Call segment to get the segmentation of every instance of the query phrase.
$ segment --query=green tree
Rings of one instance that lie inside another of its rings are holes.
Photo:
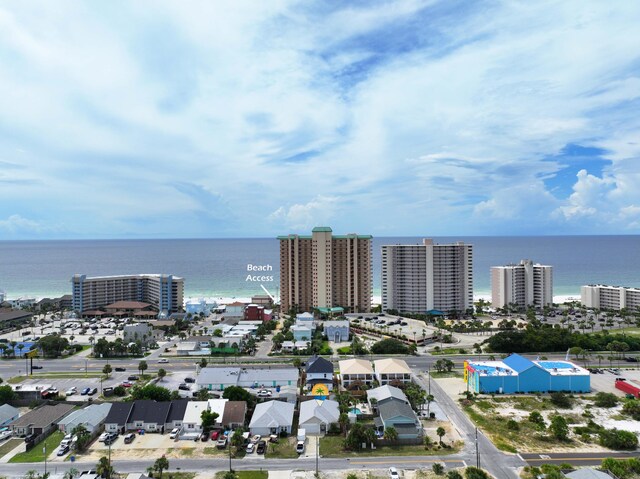
[[[408,347],[402,342],[396,339],[389,338],[377,342],[371,346],[371,352],[374,354],[407,354],[409,351]]]
[[[154,471],[158,472],[159,476],[159,478],[162,478],[162,475],[163,471],[168,469],[169,467],[169,462],[167,458],[163,456],[155,460],[153,467]]]
[[[144,372],[145,371],[148,369],[148,365],[146,361],[142,360],[144,361],[140,361],[138,365],[138,369],[142,375]]]
[[[3,385],[5,386],[0,386],[0,404],[6,404],[10,402],[16,398],[16,395],[12,388],[8,385]]]
[[[218,412],[212,412],[207,410],[203,410],[201,414],[201,418],[202,428],[207,431],[214,427],[219,416]]]
[[[56,357],[61,355],[62,351],[69,347],[69,342],[67,339],[57,335],[49,335],[43,337],[37,341],[37,346],[42,350],[44,357]]]
[[[161,368],[158,371],[157,375],[160,380],[161,382],[165,376],[166,378],[167,372],[165,369]]]
[[[635,399],[629,399],[624,402],[622,412],[627,415],[631,416],[634,420],[640,420],[640,401]]]
[[[79,470],[73,467],[63,474],[63,479],[74,479],[80,475],[80,471],[77,471]]]
[[[442,475],[444,472],[444,465],[440,463],[434,463],[432,466],[432,468],[433,472],[437,475]]]
[[[230,441],[231,445],[235,447],[237,451],[241,449],[244,443],[243,433],[243,429],[241,428],[237,428],[239,429],[236,429],[231,437]]]
[[[135,386],[131,388],[130,395],[133,400],[140,400],[144,399],[160,401],[167,401],[171,400],[171,391],[165,388],[158,386],[154,384],[147,384],[144,386]]]
[[[348,414],[344,412],[343,412],[339,414],[338,422],[340,426],[342,433],[346,435],[350,422],[349,419]]]
[[[472,466],[468,466],[465,471],[465,478],[468,479],[489,479],[490,476],[482,469]]]
[[[222,397],[231,401],[245,401],[249,404],[253,404],[255,402],[255,398],[253,395],[243,388],[238,386],[230,386],[224,389]]]
[[[102,370],[103,374],[105,374],[108,379],[112,371],[112,368],[110,364],[105,364],[105,365]]]
[[[104,478],[110,479],[115,472],[113,467],[110,463],[107,457],[103,456],[99,460],[98,464],[96,466],[96,473],[100,476]]]
[[[568,439],[569,429],[566,421],[564,417],[559,415],[556,415],[552,417],[550,426],[549,427],[550,431],[557,440],[565,441]]]
[[[545,428],[546,426],[545,422],[543,417],[539,411],[534,410],[530,413],[528,418],[529,422],[535,424],[540,428]]]
[[[616,395],[612,393],[598,392],[595,397],[594,404],[598,407],[612,408],[616,406],[618,402],[618,399]]]
[[[77,437],[74,448],[79,452],[81,452],[85,450],[90,441],[91,437],[90,433],[83,424],[78,424],[72,431],[72,435]]]
[[[396,429],[392,426],[388,426],[390,427],[385,427],[383,436],[385,440],[389,441],[390,442],[394,442],[398,440],[398,433]]]
[[[635,450],[638,445],[638,438],[635,433],[628,431],[615,429],[604,429],[599,431],[599,441],[602,446],[616,450]]]
[[[447,472],[447,479],[463,479],[463,477],[461,473],[459,471],[455,470],[451,470]]]
[[[205,388],[201,388],[196,394],[196,399],[199,401],[205,401],[209,399],[209,391]]]
[[[441,426],[439,427],[438,427],[436,431],[436,434],[439,438],[439,442],[441,446],[442,444],[442,438],[446,433],[445,429]]]
[[[206,368],[208,364],[207,359],[203,357],[200,361],[199,363],[199,367],[202,368]]]
[[[556,407],[564,409],[572,409],[572,400],[565,393],[561,392],[554,392],[550,394],[550,400]]]

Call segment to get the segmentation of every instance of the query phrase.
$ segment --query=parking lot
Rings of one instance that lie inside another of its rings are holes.
[[[591,374],[591,388],[594,393],[600,392],[613,393],[621,397],[625,396],[624,392],[615,388],[615,380],[619,378],[623,378],[630,382],[635,381],[634,385],[640,387],[640,369],[619,369],[619,375],[614,374],[609,371],[605,371],[601,374]]]
[[[392,333],[406,336],[409,339],[415,339],[419,341],[423,338],[425,333],[429,338],[436,331],[435,328],[426,325],[423,321],[386,314],[347,314],[346,317],[355,326],[364,326],[368,328],[372,328],[381,334]]]

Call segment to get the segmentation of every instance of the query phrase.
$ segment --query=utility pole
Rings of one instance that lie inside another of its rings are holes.
[[[45,440],[43,448],[44,462],[44,475],[46,478],[47,474],[47,457],[46,444],[46,440]]]
[[[430,369],[430,365],[428,365],[428,395],[431,395],[431,380]]]
[[[316,479],[320,478],[319,477],[319,446],[320,436],[317,436],[316,439]]]
[[[231,446],[232,448],[231,439],[231,435],[229,435],[229,442],[228,446],[229,454],[229,471],[232,472],[233,472],[232,467]]]
[[[108,464],[107,479],[111,479],[111,445],[113,441],[112,439],[109,440],[108,457]]]
[[[476,466],[479,470],[480,466],[481,468],[480,463],[479,447],[478,438],[478,429],[476,426],[475,431],[475,438],[476,458]]]

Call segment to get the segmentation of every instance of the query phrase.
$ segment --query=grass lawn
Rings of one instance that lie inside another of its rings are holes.
[[[433,371],[430,373],[432,378],[436,379],[439,378],[449,378],[462,377],[463,375],[461,371],[451,370],[453,371],[442,371],[444,372]]]
[[[15,439],[10,439],[6,442],[1,445],[3,446],[0,446],[0,458],[12,451],[15,448],[20,444],[23,443],[23,440],[13,438]]]
[[[245,470],[247,471],[236,471],[235,474],[238,479],[268,479],[268,471]],[[228,471],[218,471],[215,476],[216,479],[222,479]]]
[[[106,377],[100,373],[88,373],[85,376],[85,372],[48,372],[46,373],[35,373],[30,376],[17,376],[10,378],[7,382],[11,384],[17,384],[27,379],[35,379],[39,378],[44,379],[64,379],[87,378],[97,378]]]
[[[383,446],[373,450],[369,449],[358,451],[344,451],[342,447],[344,436],[325,436],[320,439],[319,453],[321,457],[332,458],[361,456],[408,456],[431,455],[446,455],[458,452],[459,448],[456,447],[448,449],[425,449],[425,445],[411,445]]]
[[[267,443],[267,447],[266,456],[269,458],[296,458],[299,456],[295,450],[295,438],[281,438],[278,443]]]
[[[60,431],[56,431],[50,435],[42,442],[33,447],[31,450],[16,455],[8,461],[11,463],[44,462],[43,449],[46,445],[47,457],[57,448],[64,436],[64,433]]]
[[[193,479],[196,475],[196,473],[192,472],[176,472],[172,471],[170,472],[170,473],[167,471],[163,472],[163,477],[165,472],[173,479]]]
[[[435,355],[452,355],[463,354],[467,354],[467,350],[463,348],[446,347],[438,351],[431,351],[430,354]],[[462,349],[465,351],[461,352],[461,350]]]

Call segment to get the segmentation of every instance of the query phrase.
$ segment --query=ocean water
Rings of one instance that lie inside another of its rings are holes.
[[[23,296],[48,297],[71,293],[70,278],[77,273],[90,276],[143,273],[165,273],[185,277],[185,296],[230,297],[245,297],[263,293],[259,283],[246,280],[249,274],[273,276],[273,281],[261,282],[272,294],[277,293],[279,282],[279,242],[274,238],[256,239],[103,240],[33,241],[0,241],[0,290],[4,290],[10,299]],[[542,236],[538,237],[433,237],[439,243],[462,241],[474,245],[474,294],[490,294],[490,267],[527,259],[554,266],[554,295],[579,295],[580,285],[598,283],[640,287],[640,236]],[[382,237],[373,239],[374,295],[380,296],[380,246],[386,244],[412,244],[422,242],[418,237]],[[272,270],[258,273],[247,271],[247,264],[271,266]]]

